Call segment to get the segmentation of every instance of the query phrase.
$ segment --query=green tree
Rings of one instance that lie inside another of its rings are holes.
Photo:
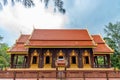
[[[114,24],[112,23],[108,23],[110,24],[106,25],[104,30],[106,34],[106,37],[104,37],[105,40],[108,45],[114,50],[114,54],[112,55],[111,56],[112,65],[113,67],[117,67],[120,68],[120,22],[118,22]]]
[[[0,68],[8,67],[9,65],[9,61],[10,57],[9,54],[7,54],[8,45],[4,43],[0,43]],[[0,40],[2,40],[2,37],[0,37]]]

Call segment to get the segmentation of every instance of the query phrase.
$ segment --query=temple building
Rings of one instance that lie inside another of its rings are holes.
[[[89,34],[88,30],[84,29],[34,29],[32,33],[33,34],[28,35],[22,34],[20,36],[16,41],[16,42],[8,51],[11,56],[11,68],[55,68],[56,66],[55,64],[56,60],[60,60],[65,59],[67,62],[67,68],[110,68],[111,66],[110,55],[113,54],[114,51],[108,46],[100,35],[93,35]],[[100,61],[101,59],[101,63]]]

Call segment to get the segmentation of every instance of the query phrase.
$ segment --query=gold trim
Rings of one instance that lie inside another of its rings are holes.
[[[44,52],[44,68],[51,68],[52,60],[52,54],[48,49],[45,54]],[[46,57],[49,56],[50,58],[50,64],[46,64]]]
[[[78,57],[76,56],[78,56],[76,52],[74,51],[76,50],[72,50],[72,52],[70,54],[70,67],[76,67],[77,69],[78,63]],[[76,64],[72,64],[72,58],[74,55],[76,62]]]
[[[57,58],[58,60],[59,56],[63,56],[64,60],[65,59],[65,55],[61,49],[57,54]]]
[[[27,48],[95,48],[97,46],[89,46],[85,47],[75,46],[24,46]]]
[[[26,52],[9,52],[6,54],[29,54]]]
[[[90,52],[89,54],[87,50],[86,49],[82,55],[83,62],[83,66],[84,68],[88,68],[92,66],[91,65]],[[88,57],[89,59],[89,64],[85,64],[85,57]]]
[[[95,53],[92,54],[114,54],[114,53],[102,52],[99,52]]]
[[[31,68],[37,68],[38,66],[38,60],[39,60],[37,51],[35,49],[31,56],[31,64]],[[33,61],[33,57],[36,56],[37,60],[36,64],[34,64],[32,63]]]

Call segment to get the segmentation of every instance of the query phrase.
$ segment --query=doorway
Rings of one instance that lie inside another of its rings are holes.
[[[72,64],[76,64],[76,56],[72,56]]]
[[[78,61],[76,60],[78,60],[77,56],[78,56],[76,52],[74,51],[76,50],[72,50],[70,54],[70,68],[78,68]]]
[[[89,57],[87,56],[85,56],[84,64],[89,64]]]
[[[33,56],[32,64],[37,64],[37,56]]]
[[[90,61],[90,52],[89,54],[87,50],[85,50],[83,54],[83,67],[86,68],[90,68],[91,67],[90,64],[91,64]]]
[[[51,68],[52,56],[52,54],[48,49],[44,55],[44,68]]]
[[[32,53],[31,58],[31,68],[38,68],[38,54],[36,50]]]
[[[46,61],[45,59],[46,63],[45,61],[46,64],[50,64],[50,56],[46,56]]]

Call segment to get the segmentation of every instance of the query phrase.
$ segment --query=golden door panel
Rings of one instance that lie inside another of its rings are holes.
[[[44,68],[51,68],[52,60],[52,52],[51,54],[49,50],[48,49],[44,55]]]
[[[77,68],[78,66],[78,60],[77,56],[78,56],[76,52],[73,50],[72,51],[70,54],[70,67],[73,68]]]
[[[31,68],[38,68],[38,54],[36,50],[35,50],[31,56]]]
[[[90,61],[90,55],[86,49],[83,54],[83,67],[86,68],[90,68],[91,67],[90,64],[91,64]]]

